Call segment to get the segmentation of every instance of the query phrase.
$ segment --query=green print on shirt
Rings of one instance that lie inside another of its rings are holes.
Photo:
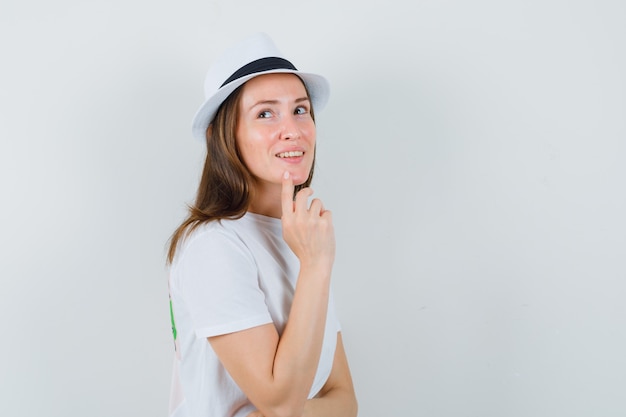
[[[177,334],[174,317],[172,303],[171,298],[170,301],[170,308],[171,324],[174,341],[176,341],[177,335]]]

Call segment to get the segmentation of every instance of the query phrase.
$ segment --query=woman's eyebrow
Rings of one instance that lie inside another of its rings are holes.
[[[249,109],[252,109],[258,106],[263,105],[274,105],[279,103],[279,101],[277,100],[260,100],[249,106]]]
[[[260,105],[275,105],[280,103],[280,100],[274,99],[270,99],[266,100],[261,100],[253,104],[248,109],[252,109]],[[308,97],[305,96],[294,100],[294,103],[301,103],[306,101],[310,101]]]

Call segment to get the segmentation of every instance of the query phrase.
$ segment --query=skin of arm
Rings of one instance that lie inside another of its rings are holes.
[[[337,333],[337,344],[334,357],[333,366],[327,382],[316,397],[306,402],[304,410],[303,417],[357,417],[358,406],[352,380],[343,344],[341,333]]]
[[[343,345],[341,333],[337,333],[337,344],[332,369],[327,381],[316,397],[306,402],[303,412],[302,417],[357,417],[358,407],[348,363]],[[259,410],[249,413],[247,417],[265,417]]]
[[[261,414],[266,417],[301,417],[305,411],[308,396],[318,365],[323,340],[328,304],[330,279],[335,249],[334,233],[331,213],[325,210],[319,200],[313,199],[307,208],[307,200],[313,192],[309,189],[302,189],[293,201],[293,183],[289,175],[284,175],[282,197],[282,218],[284,239],[300,261],[300,270],[288,321],[281,338],[273,324],[263,325],[242,331],[209,338],[209,342],[225,368]]]

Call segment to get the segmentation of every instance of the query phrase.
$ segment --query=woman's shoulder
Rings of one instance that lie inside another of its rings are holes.
[[[234,247],[241,251],[245,246],[237,231],[237,220],[213,220],[199,225],[185,235],[182,240],[173,263],[173,266],[179,263],[186,258],[195,253],[218,253],[232,251]]]

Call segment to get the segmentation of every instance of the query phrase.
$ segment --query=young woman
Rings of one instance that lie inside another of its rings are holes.
[[[356,399],[330,291],[330,282],[335,249],[332,215],[313,194],[310,188],[315,158],[316,131],[313,109],[320,110],[328,100],[329,86],[323,77],[299,71],[283,57],[266,35],[258,34],[234,46],[212,65],[205,82],[206,99],[193,120],[193,135],[206,142],[207,156],[195,204],[190,209],[189,215],[172,236],[168,259],[170,263],[170,302],[176,350],[170,407],[170,417],[299,417],[303,416],[354,417],[357,413]]]

